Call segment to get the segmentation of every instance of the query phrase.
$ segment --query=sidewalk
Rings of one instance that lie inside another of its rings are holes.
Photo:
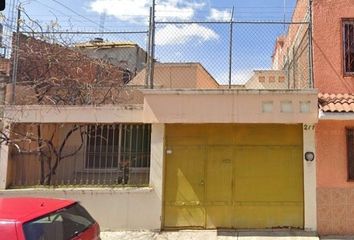
[[[319,240],[315,233],[311,233],[300,231],[273,231],[255,232],[237,231],[201,230],[186,230],[182,231],[177,231],[163,232],[159,233],[148,231],[133,231],[111,232],[102,232],[101,235],[102,240],[131,240],[135,239],[140,240],[269,240],[273,239],[286,240]]]

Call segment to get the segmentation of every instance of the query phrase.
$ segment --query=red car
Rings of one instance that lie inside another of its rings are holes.
[[[69,200],[38,198],[0,198],[0,240],[99,240],[100,230],[99,225],[81,205],[77,202]]]

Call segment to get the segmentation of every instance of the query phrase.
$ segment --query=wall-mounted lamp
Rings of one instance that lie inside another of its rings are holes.
[[[306,152],[305,155],[305,160],[308,161],[313,161],[315,156],[313,152]]]

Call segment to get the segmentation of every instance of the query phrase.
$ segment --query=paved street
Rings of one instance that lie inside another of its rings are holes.
[[[184,230],[186,231],[181,231],[165,232],[159,233],[147,231],[103,232],[101,234],[102,240],[142,240],[269,240],[273,239],[290,240],[318,240],[319,238],[314,234],[294,231],[288,232],[275,232],[271,231],[259,232],[248,232],[226,231],[208,230],[202,231]]]

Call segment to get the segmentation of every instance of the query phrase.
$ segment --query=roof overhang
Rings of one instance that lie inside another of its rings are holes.
[[[142,91],[144,95],[144,103],[143,118],[145,123],[282,123],[286,124],[303,123],[315,123],[318,121],[317,94],[317,90],[254,90],[216,89],[212,90],[170,89],[147,89]]]
[[[319,113],[319,120],[354,120],[354,112],[324,112],[320,110]]]

